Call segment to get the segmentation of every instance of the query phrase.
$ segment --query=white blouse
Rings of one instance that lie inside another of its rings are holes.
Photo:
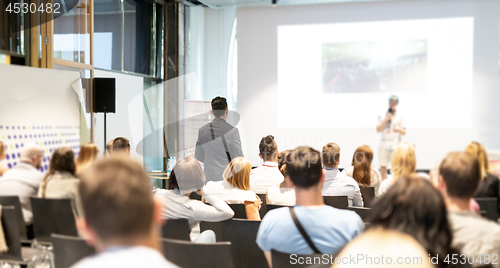
[[[230,183],[225,180],[222,181],[209,181],[205,187],[210,193],[218,197],[223,200],[227,203],[232,204],[242,204],[246,201],[255,202],[259,199],[258,198],[254,191],[248,190],[244,190],[233,187]]]
[[[380,189],[378,193],[379,195],[383,195],[385,193],[392,187],[395,182],[392,176],[390,175],[388,175],[387,179],[384,180],[381,184]]]
[[[279,186],[275,186],[268,189],[267,196],[268,200],[268,204],[275,205],[289,206],[293,206],[296,204],[296,200],[295,191],[293,188],[280,188]]]

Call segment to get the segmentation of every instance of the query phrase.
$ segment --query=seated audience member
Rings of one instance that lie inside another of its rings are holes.
[[[55,150],[51,158],[49,170],[43,180],[40,187],[38,196],[42,198],[61,199],[70,199],[73,201],[75,216],[82,215],[82,210],[78,190],[79,179],[75,178],[75,169],[74,154],[71,148],[67,147],[62,147]]]
[[[297,205],[293,207],[278,208],[268,212],[261,223],[258,232],[256,242],[265,255],[270,267],[272,265],[271,250],[292,254],[304,254],[321,253],[332,254],[338,250],[364,230],[364,224],[360,217],[352,211],[338,209],[324,204],[321,192],[325,178],[325,173],[321,165],[321,153],[309,147],[298,147],[287,156],[286,171],[288,175],[285,179],[295,188]],[[299,223],[303,228],[306,234],[302,235],[297,226]],[[311,243],[306,242],[306,236],[310,237]],[[297,223],[295,223],[292,215],[296,216]]]
[[[287,206],[293,206],[296,204],[295,191],[291,184],[289,180],[284,180],[279,186],[275,186],[270,188],[269,189],[266,196],[267,200],[267,204]],[[278,167],[280,171],[284,178],[287,176],[286,169],[286,156],[291,150],[286,150],[281,152],[278,159]]]
[[[115,154],[123,154],[127,156],[130,156],[130,145],[129,140],[123,137],[119,137],[113,140],[113,146],[112,153]]]
[[[442,159],[435,163],[435,164],[429,173],[430,177],[430,180],[432,184],[435,188],[438,188],[439,182],[439,169]],[[472,211],[478,215],[481,216],[480,208],[478,203],[472,198],[470,199],[469,210]]]
[[[169,181],[169,190],[159,190],[154,194],[161,199],[164,205],[162,216],[165,219],[187,219],[192,229],[201,221],[213,222],[226,220],[234,216],[234,212],[223,200],[207,191],[204,190],[205,179],[205,175],[199,163],[195,158],[190,157],[186,157],[179,160],[173,169]],[[214,233],[206,231],[199,235],[195,242],[212,243],[216,242]],[[192,191],[196,191],[209,205],[197,200],[190,199],[189,196]]]
[[[150,186],[150,181],[142,166],[131,160],[121,157],[110,157],[97,162],[84,172],[81,176],[79,191],[85,215],[85,218],[79,218],[77,224],[80,231],[85,234],[87,242],[95,247],[97,254],[83,259],[71,267],[74,268],[129,267],[178,267],[165,259],[160,252],[160,231],[163,221],[161,217],[162,205],[160,201],[154,199]]]
[[[416,169],[416,159],[414,146],[407,142],[401,142],[396,148],[393,153],[391,163],[391,175],[381,183],[379,191],[379,195],[384,194],[392,185],[396,183],[399,178],[415,173]]]
[[[97,156],[99,151],[96,145],[92,143],[86,143],[81,146],[76,162],[76,174],[80,174],[87,168],[96,160],[97,160]]]
[[[278,158],[279,154],[277,144],[272,135],[269,135],[261,139],[259,146],[259,157],[264,161],[263,165],[252,170],[250,176],[250,189],[257,194],[266,194],[267,190],[272,187],[276,186],[283,182],[284,178],[278,168]]]
[[[482,260],[488,254],[489,256],[498,255],[500,251],[500,226],[495,222],[484,219],[473,212],[469,210],[470,204],[470,200],[476,191],[481,179],[481,169],[477,158],[466,152],[453,152],[448,154],[441,164],[439,170],[440,177],[439,178],[438,187],[443,195],[445,200],[453,236],[452,245],[454,247],[466,255],[474,255],[477,262],[478,256]],[[482,266],[478,262],[472,266]],[[497,263],[492,267],[500,267]]]
[[[237,157],[230,162],[223,175],[224,181],[209,181],[206,186],[205,190],[220,198],[230,204],[244,204],[246,209],[247,219],[254,220],[260,220],[259,210],[262,202],[254,192],[250,190],[249,176],[252,168],[251,163],[246,159],[242,157]]]
[[[500,181],[498,177],[493,174],[489,172],[489,163],[487,153],[483,145],[477,142],[472,142],[466,147],[465,151],[477,158],[480,166],[481,176],[481,180],[477,189],[473,197],[494,197],[498,198],[498,203],[497,208],[500,213],[500,198],[499,194],[500,190]]]
[[[431,257],[438,257],[439,263],[438,267],[455,267],[446,265],[445,259],[446,255],[461,254],[451,247],[452,239],[452,235],[446,214],[446,209],[444,199],[437,189],[434,188],[430,181],[422,177],[412,173],[411,175],[400,178],[384,195],[379,198],[372,210],[370,216],[366,221],[371,223],[370,228],[381,228],[398,231],[410,235],[422,245]]]
[[[338,168],[340,157],[340,147],[334,143],[327,143],[322,150],[322,158],[323,168],[325,171],[325,181],[323,185],[322,194],[324,196],[348,196],[348,205],[351,206],[363,207],[363,202],[359,186],[354,179],[340,172]]]
[[[0,195],[5,196],[19,196],[25,223],[29,226],[32,224],[33,218],[30,201],[30,197],[36,197],[38,193],[39,188],[44,176],[39,170],[43,160],[43,152],[42,148],[36,145],[27,145],[21,150],[19,162],[16,166],[4,173],[0,180]],[[28,236],[33,235],[30,228],[28,226]]]
[[[0,142],[0,161],[6,159],[7,153],[7,148],[5,144],[1,141]],[[0,163],[0,178],[8,169],[8,167]]]
[[[335,268],[354,267],[373,268],[377,267],[418,268],[430,268],[435,267],[429,261],[429,257],[424,248],[412,237],[406,234],[391,230],[377,229],[372,229],[363,233],[350,242],[345,247],[338,255],[338,261],[331,267]],[[361,253],[360,260],[355,262],[349,262],[352,256],[356,256],[356,260]],[[398,265],[398,261],[404,262]],[[387,264],[390,260],[391,264]]]
[[[375,195],[378,196],[379,188],[382,180],[380,172],[376,169],[371,166],[373,158],[373,152],[371,148],[367,145],[363,145],[358,147],[354,153],[352,161],[352,166],[344,168],[343,173],[348,176],[353,178],[359,185],[368,186],[374,187]]]
[[[104,156],[108,156],[112,154],[112,152],[114,140],[110,140],[107,144],[106,147],[106,151],[104,152]]]

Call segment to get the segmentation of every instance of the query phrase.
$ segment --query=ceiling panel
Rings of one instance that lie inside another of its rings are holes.
[[[272,0],[196,0],[203,3],[208,6],[215,8],[228,7],[233,6],[237,7],[254,6],[272,6]],[[307,5],[314,4],[337,3],[362,2],[399,1],[404,1],[402,0],[277,0],[278,5]]]

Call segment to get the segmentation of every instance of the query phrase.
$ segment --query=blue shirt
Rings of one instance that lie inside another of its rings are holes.
[[[319,251],[326,254],[332,254],[342,247],[348,242],[362,232],[364,224],[360,217],[353,211],[343,210],[328,206],[314,207],[313,208],[296,205],[294,208],[295,213],[299,221]],[[290,254],[312,254],[314,253],[305,240],[297,228],[292,218],[288,207],[270,210],[261,222],[258,232],[256,242],[262,251],[269,252],[273,249],[282,252]]]
[[[348,205],[351,206],[363,207],[363,202],[359,186],[355,180],[345,174],[340,172],[338,168],[329,168],[325,167],[326,174],[325,175],[325,181],[323,185],[322,192],[323,196],[348,196]]]

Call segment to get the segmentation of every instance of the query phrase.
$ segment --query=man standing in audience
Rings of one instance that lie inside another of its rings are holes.
[[[130,145],[129,140],[123,137],[119,137],[113,140],[112,153],[123,154],[129,156],[130,156]]]
[[[284,178],[278,168],[278,157],[279,155],[277,143],[272,135],[269,135],[261,139],[259,146],[259,157],[264,161],[263,165],[252,170],[250,176],[250,189],[257,194],[266,194],[268,189],[275,186],[279,185],[283,182]],[[266,200],[261,200],[264,202]]]
[[[363,231],[364,225],[361,219],[355,212],[339,209],[325,205],[321,194],[321,190],[325,179],[325,172],[321,167],[321,153],[309,147],[299,147],[288,154],[286,167],[287,177],[285,178],[295,190],[297,205],[290,208],[286,207],[272,210],[268,212],[262,221],[259,228],[256,241],[259,247],[263,251],[270,266],[272,266],[271,249],[291,254],[304,254],[321,253],[332,254],[338,250]],[[303,232],[298,230],[302,226]]]
[[[474,266],[480,266],[485,263],[485,259],[488,254],[490,262],[500,254],[500,226],[495,222],[484,219],[479,216],[470,210],[470,201],[474,194],[479,184],[481,177],[479,163],[475,157],[465,152],[452,152],[442,161],[439,170],[439,177],[438,188],[443,194],[448,212],[448,216],[453,234],[452,246],[467,256],[473,255],[476,262]],[[492,267],[500,267],[497,262]]]
[[[387,165],[391,162],[392,154],[395,148],[400,141],[401,143],[401,137],[406,134],[406,129],[403,123],[403,118],[397,110],[397,107],[399,102],[399,98],[395,95],[391,95],[389,99],[389,109],[383,116],[379,116],[378,123],[376,129],[378,133],[382,133],[381,137],[381,141],[379,147],[379,158],[380,170],[383,180],[387,178]]]
[[[195,158],[204,163],[204,171],[206,175],[206,181],[219,181],[223,180],[223,172],[231,160],[237,157],[243,157],[239,132],[238,129],[232,126],[226,122],[228,114],[228,108],[226,98],[220,97],[216,97],[211,101],[212,113],[215,117],[213,121],[203,126],[199,129],[198,138],[195,151]]]
[[[14,167],[3,174],[3,177],[0,177],[0,195],[5,196],[18,196],[21,204],[23,216],[27,229],[28,238],[32,238],[34,236],[32,227],[33,217],[31,208],[30,197],[37,197],[39,188],[44,176],[39,170],[43,160],[43,149],[36,145],[27,145],[21,150],[19,163]]]
[[[325,172],[325,181],[322,190],[322,196],[348,196],[348,205],[351,206],[363,207],[363,202],[359,186],[354,179],[340,172],[338,168],[340,157],[340,147],[335,143],[332,142],[325,145],[322,150],[322,161]]]
[[[110,157],[97,162],[82,174],[79,186],[79,192],[84,212],[85,218],[78,219],[77,225],[89,244],[95,247],[97,254],[86,258],[74,265],[73,268],[129,267],[178,267],[165,259],[161,253],[160,234],[160,229],[163,222],[161,218],[162,205],[160,201],[154,200],[147,175],[139,164],[131,160],[121,157]]]

